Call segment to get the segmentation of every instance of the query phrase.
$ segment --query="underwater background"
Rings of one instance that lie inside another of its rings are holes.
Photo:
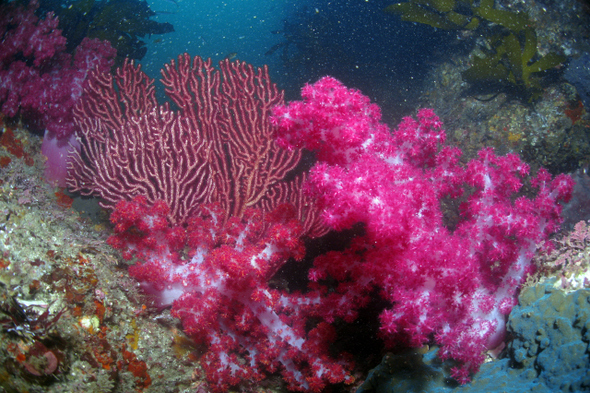
[[[257,66],[268,65],[273,82],[286,91],[286,100],[297,98],[303,83],[313,82],[325,75],[331,75],[351,87],[360,89],[383,105],[391,101],[391,106],[409,108],[411,104],[403,104],[406,100],[415,98],[430,64],[435,61],[456,41],[453,35],[444,31],[435,31],[427,26],[414,25],[410,30],[407,24],[383,11],[390,1],[264,1],[209,1],[205,2],[171,1],[155,1],[149,5],[158,14],[152,19],[162,22],[170,22],[176,31],[162,36],[153,35],[151,44],[147,39],[148,50],[141,62],[149,76],[157,78],[162,65],[184,52],[218,61],[228,57],[242,60]]]
[[[414,116],[419,108],[432,108],[446,129],[447,144],[463,150],[462,163],[477,157],[480,150],[492,146],[498,155],[517,153],[535,174],[542,166],[553,176],[568,174],[575,183],[571,200],[563,204],[561,229],[551,236],[555,246],[537,252],[531,262],[537,271],[520,286],[518,300],[507,319],[507,335],[502,345],[487,351],[479,372],[464,386],[451,377],[455,363],[441,360],[437,344],[417,348],[386,346],[379,332],[379,313],[391,305],[374,287],[354,323],[337,318],[338,339],[326,351],[335,359],[344,354],[351,375],[311,391],[334,392],[590,392],[590,88],[590,2],[586,0],[456,0],[414,0],[398,3],[393,0],[156,0],[0,1],[0,6],[39,4],[34,13],[40,20],[53,11],[68,42],[62,51],[72,55],[85,37],[108,40],[117,51],[104,66],[113,70],[130,57],[154,80],[156,101],[177,107],[160,82],[162,66],[184,53],[218,62],[240,60],[257,67],[268,65],[270,78],[285,95],[286,103],[301,99],[301,88],[328,75],[360,91],[381,108],[382,120],[393,129],[407,116]],[[46,158],[41,152],[43,139],[72,140],[47,126],[70,121],[73,103],[37,108],[23,91],[12,107],[10,93],[27,84],[26,78],[10,79],[8,72],[17,61],[32,69],[38,65],[22,51],[10,56],[7,49],[0,59],[0,175],[0,392],[288,392],[290,384],[278,373],[222,387],[207,382],[207,371],[200,365],[208,351],[207,345],[192,339],[175,314],[144,291],[127,271],[132,264],[107,242],[116,229],[107,209],[100,208],[98,194],[84,195],[46,182]],[[288,263],[269,280],[268,287],[294,294],[306,287],[313,257],[328,251],[341,251],[364,232],[360,224],[342,232],[334,231],[305,243],[308,253],[304,267]],[[19,29],[16,15],[7,23],[0,14],[0,48],[10,43],[9,33]],[[452,229],[459,220],[460,207],[444,199],[445,225]],[[314,164],[313,154],[305,152],[297,169],[306,170]],[[338,278],[327,280],[326,292],[337,291]],[[527,184],[521,192],[528,197],[534,192]],[[54,90],[69,82],[61,79]],[[306,328],[318,322],[311,317]],[[133,226],[132,235],[142,232]]]

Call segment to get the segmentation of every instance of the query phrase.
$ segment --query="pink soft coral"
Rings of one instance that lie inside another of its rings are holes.
[[[36,15],[39,5],[37,0],[31,0],[26,8],[16,2],[6,2],[0,5],[0,112],[9,117],[20,116],[28,126],[40,132],[46,131],[42,148],[43,154],[48,158],[46,174],[47,180],[58,183],[61,187],[65,186],[67,155],[71,143],[74,148],[78,146],[74,136],[73,108],[80,98],[88,73],[96,68],[102,72],[109,70],[113,64],[116,51],[108,41],[84,38],[73,54],[66,52],[66,39],[58,28],[58,19],[51,11],[41,18]]]
[[[72,109],[81,95],[84,82],[88,73],[97,66],[102,71],[108,71],[113,64],[116,53],[108,41],[85,38],[72,54],[66,52],[66,39],[58,28],[58,18],[50,11],[41,19],[35,13],[39,7],[38,0],[31,0],[26,8],[10,3],[0,5],[0,91],[1,112],[10,117],[20,115],[31,125],[49,132],[50,136],[65,140],[74,133]]]
[[[326,77],[302,90],[303,101],[275,108],[273,121],[277,127],[278,142],[284,147],[307,148],[316,152],[319,161],[311,171],[308,191],[319,201],[325,223],[334,229],[346,229],[359,222],[364,223],[366,234],[344,252],[333,252],[316,259],[310,278],[318,290],[323,290],[322,280],[330,276],[339,282],[338,288],[323,298],[323,317],[329,321],[336,317],[354,320],[357,308],[366,304],[369,291],[376,287],[392,306],[381,314],[381,333],[389,344],[423,345],[432,339],[441,346],[439,356],[454,359],[458,364],[452,375],[463,384],[469,380],[469,374],[477,371],[484,358],[484,351],[499,344],[504,338],[506,317],[515,303],[517,289],[532,269],[531,260],[538,244],[559,228],[561,206],[556,202],[569,199],[573,180],[561,174],[554,179],[542,168],[530,186],[538,192],[531,200],[519,193],[530,168],[514,153],[499,158],[491,148],[480,151],[479,156],[464,166],[459,163],[460,149],[445,146],[445,133],[438,117],[429,109],[419,110],[416,119],[406,117],[393,133],[382,123],[379,108],[356,90],[348,89],[335,79]],[[443,199],[446,206],[460,205],[458,217],[452,221],[451,209],[441,207]]]

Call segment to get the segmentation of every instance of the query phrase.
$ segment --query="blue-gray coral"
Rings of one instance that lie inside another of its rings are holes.
[[[589,357],[590,327],[590,290],[580,290],[569,293],[556,289],[549,283],[525,289],[519,299],[520,304],[511,314],[508,326],[515,338],[511,344],[511,354],[517,368],[535,371],[537,381],[553,391],[590,391],[590,361]]]
[[[519,305],[515,307],[509,317],[508,330],[513,340],[508,344],[507,357],[482,365],[480,371],[469,384],[459,387],[447,378],[450,365],[442,364],[436,360],[434,349],[419,359],[416,353],[395,356],[391,355],[385,357],[382,363],[372,371],[357,393],[426,392],[543,392],[577,392],[590,391],[590,290],[582,289],[567,293],[553,287],[554,279],[523,290],[519,298]]]

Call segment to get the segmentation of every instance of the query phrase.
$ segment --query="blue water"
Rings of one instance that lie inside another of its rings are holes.
[[[157,79],[162,65],[184,52],[206,58],[210,57],[216,62],[232,55],[256,66],[269,65],[272,79],[285,91],[288,99],[297,99],[301,85],[329,74],[340,79],[349,86],[359,88],[382,106],[401,105],[417,94],[428,63],[435,61],[441,48],[452,38],[445,32],[437,32],[427,26],[414,26],[382,11],[392,0],[306,0],[302,1],[272,0],[209,0],[205,1],[183,0],[150,0],[150,7],[159,14],[153,18],[159,22],[170,22],[174,27],[175,33],[146,37],[148,52],[141,62],[149,75]],[[268,53],[276,44],[284,44],[272,53]]]
[[[183,0],[176,2],[165,0],[148,1],[151,9],[159,13],[154,19],[159,22],[170,22],[174,27],[176,32],[158,36],[152,36],[148,51],[142,62],[150,74],[157,75],[162,64],[182,53],[187,52],[192,55],[199,55],[203,57],[210,57],[215,61],[221,60],[231,53],[236,52],[240,59],[256,65],[262,65],[269,59],[264,57],[265,47],[275,43],[282,37],[271,34],[271,30],[280,30],[282,20],[287,14],[287,2],[275,0],[247,0],[231,1],[209,0],[205,1]]]

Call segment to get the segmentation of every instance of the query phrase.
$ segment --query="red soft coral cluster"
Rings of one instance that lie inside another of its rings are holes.
[[[329,356],[328,347],[335,338],[334,327],[322,321],[309,330],[310,317],[318,315],[315,305],[318,299],[312,295],[286,294],[270,287],[269,280],[289,258],[301,259],[305,253],[301,237],[303,229],[297,218],[294,208],[285,204],[266,214],[254,209],[247,210],[241,218],[231,217],[225,221],[224,210],[217,204],[204,204],[188,222],[187,227],[170,227],[167,222],[168,208],[162,201],[149,206],[144,197],[137,197],[130,202],[121,201],[111,216],[116,232],[108,240],[112,246],[123,251],[126,258],[137,258],[138,262],[129,268],[129,273],[140,282],[146,291],[159,297],[162,304],[172,304],[172,314],[182,321],[185,332],[208,349],[201,362],[213,391],[222,392],[242,381],[257,381],[274,372],[280,372],[291,390],[319,392],[329,383],[352,381],[348,371],[352,365],[346,361],[336,361]]]
[[[326,293],[321,299],[323,316],[328,322],[338,316],[352,322],[355,318],[357,309],[367,303],[370,291],[376,287],[391,306],[381,314],[381,334],[389,344],[421,346],[433,339],[440,347],[439,354],[442,359],[453,358],[457,363],[452,375],[464,384],[484,360],[484,351],[500,344],[504,337],[506,317],[515,303],[517,289],[532,269],[531,259],[539,244],[559,228],[561,207],[557,202],[570,199],[573,181],[563,174],[553,178],[542,168],[530,182],[530,188],[537,191],[533,199],[522,196],[521,188],[530,168],[513,153],[499,158],[491,148],[480,151],[478,157],[463,165],[458,162],[462,151],[445,145],[445,133],[439,119],[432,110],[421,109],[416,118],[406,118],[392,134],[382,122],[379,108],[356,90],[348,89],[335,79],[326,77],[302,90],[303,100],[275,108],[273,121],[277,127],[278,142],[284,147],[307,148],[316,152],[319,161],[311,171],[308,190],[318,201],[325,223],[334,229],[346,229],[357,223],[364,223],[366,236],[356,239],[348,251],[329,253],[316,259],[310,277],[317,290]],[[324,284],[327,277],[339,283],[336,289],[328,292]]]

